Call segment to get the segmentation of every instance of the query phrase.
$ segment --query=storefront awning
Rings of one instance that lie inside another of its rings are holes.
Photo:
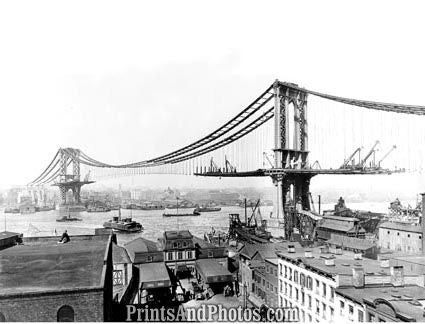
[[[205,283],[220,283],[231,282],[233,281],[233,277],[231,273],[217,261],[213,259],[201,259],[196,261],[196,269],[201,276]]]
[[[166,288],[171,286],[171,282],[167,268],[164,263],[159,263],[138,264],[140,274],[139,279],[140,286],[138,287],[141,289]]]

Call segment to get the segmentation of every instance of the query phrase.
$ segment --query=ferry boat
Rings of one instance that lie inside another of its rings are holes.
[[[144,229],[143,228],[142,224],[132,220],[132,217],[121,218],[121,211],[119,208],[119,215],[114,217],[110,220],[104,223],[103,226],[104,228],[111,229],[114,231],[124,232],[131,233],[136,233],[140,232]]]

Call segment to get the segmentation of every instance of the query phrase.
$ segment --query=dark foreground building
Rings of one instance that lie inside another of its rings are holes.
[[[109,235],[81,235],[79,236],[71,236],[71,242],[64,244],[58,244],[58,237],[24,238],[24,244],[11,247],[0,251],[0,321],[17,321],[24,322],[35,321],[40,322],[63,321],[107,321],[111,319],[112,305],[112,275],[113,271],[112,258],[112,242],[115,236]]]

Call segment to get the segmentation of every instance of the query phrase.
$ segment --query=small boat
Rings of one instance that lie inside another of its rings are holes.
[[[4,211],[4,213],[20,213],[20,209],[19,208],[15,208],[11,207],[12,208],[6,208]]]
[[[90,206],[87,208],[87,212],[108,212],[112,210],[108,207],[104,206]]]
[[[58,219],[55,220],[58,222],[63,222],[78,221],[82,221],[82,219],[74,217],[71,217],[71,216],[69,213],[68,216],[63,216],[62,218]]]
[[[121,211],[119,208],[119,215],[114,217],[110,220],[104,223],[103,226],[104,228],[111,229],[114,231],[130,233],[137,233],[142,231],[143,230],[143,226],[139,223],[135,221],[132,220],[132,217],[122,218],[121,217]]]

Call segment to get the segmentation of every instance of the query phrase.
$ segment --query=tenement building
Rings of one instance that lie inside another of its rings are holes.
[[[23,244],[13,246],[0,251],[0,274],[1,278],[0,303],[0,320],[25,322],[80,321],[86,322],[111,320],[112,312],[112,278],[113,274],[112,253],[113,235],[73,235],[70,242],[63,244],[58,244],[58,237],[41,237],[23,238]]]
[[[279,270],[278,274],[279,282],[279,307],[293,307],[298,309],[299,320],[307,322],[337,322],[350,320],[355,321],[364,321],[368,319],[365,307],[348,299],[343,300],[337,296],[337,291],[354,288],[360,291],[371,287],[382,286],[385,290],[398,289],[402,286],[424,286],[424,276],[398,265],[394,260],[375,260],[363,258],[360,253],[354,253],[340,249],[330,251],[328,247],[323,247],[308,249],[289,246],[287,251],[278,253],[279,263]],[[375,306],[375,310],[379,312],[382,308]]]

